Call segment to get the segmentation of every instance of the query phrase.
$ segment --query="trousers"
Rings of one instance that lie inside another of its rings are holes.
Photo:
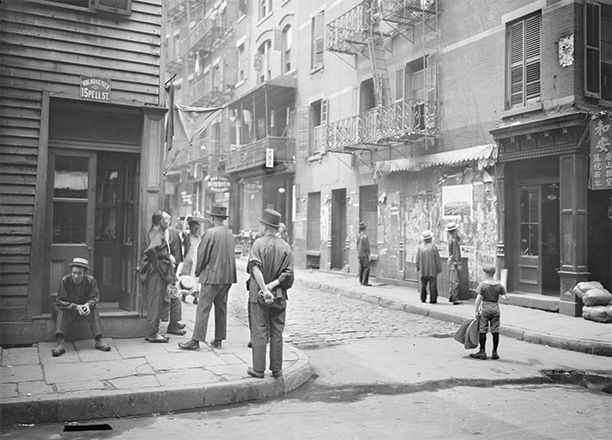
[[[81,316],[76,310],[66,309],[57,309],[56,324],[56,332],[55,334],[56,338],[65,336],[70,326],[73,322],[88,321],[90,329],[95,338],[102,335],[101,320],[99,315],[95,307],[91,307],[89,316]]]
[[[227,336],[227,307],[228,293],[232,284],[203,284],[199,295],[196,313],[196,319],[192,339],[202,342],[206,341],[207,330],[210,312],[214,304],[215,328],[215,340],[225,340]]]
[[[437,302],[438,293],[437,286],[437,276],[422,276],[421,279],[421,288],[420,293],[422,302],[425,302],[427,297],[427,286],[429,283],[430,297],[430,302]]]
[[[369,257],[365,256],[361,257],[359,257],[359,278],[360,284],[368,284],[369,281],[370,263]]]
[[[266,370],[266,347],[269,341],[269,354],[270,370],[274,372],[278,372],[282,371],[283,354],[283,334],[285,323],[286,313],[286,309],[281,311],[268,309],[255,302],[250,302],[250,324],[252,348],[253,368],[255,371],[262,372]]]
[[[167,287],[167,282],[163,280],[161,274],[157,271],[153,271],[149,275],[145,283],[145,303],[147,312],[146,325],[145,323],[147,337],[155,337],[159,332],[159,328],[164,300]]]

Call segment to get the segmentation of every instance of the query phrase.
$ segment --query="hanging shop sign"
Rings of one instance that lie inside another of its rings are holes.
[[[612,189],[612,148],[610,140],[611,136],[610,126],[612,121],[609,117],[592,120],[590,121],[590,188],[593,190],[607,190]]]
[[[221,176],[212,176],[208,181],[208,186],[211,191],[219,193],[229,191],[231,184],[227,177]]]
[[[111,80],[100,78],[81,75],[80,80],[80,98],[85,99],[99,101],[111,101]]]

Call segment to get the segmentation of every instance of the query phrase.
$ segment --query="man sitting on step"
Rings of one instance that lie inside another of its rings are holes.
[[[72,272],[61,279],[55,305],[56,313],[56,334],[57,346],[51,351],[54,357],[60,356],[65,353],[65,335],[68,329],[73,322],[84,320],[88,321],[91,330],[95,338],[95,349],[107,352],[112,348],[102,341],[101,319],[96,309],[96,305],[100,299],[97,283],[93,276],[87,274],[89,267],[88,259],[80,258],[74,258],[70,264]]]

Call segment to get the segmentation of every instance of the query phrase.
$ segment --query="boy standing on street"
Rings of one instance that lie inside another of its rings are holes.
[[[476,353],[471,353],[469,357],[484,360],[487,358],[485,350],[486,339],[486,335],[489,324],[491,328],[491,332],[493,336],[493,346],[492,359],[499,359],[497,351],[499,342],[500,320],[500,311],[498,302],[501,295],[505,303],[507,299],[505,287],[498,281],[494,280],[496,269],[492,264],[484,264],[483,269],[488,278],[481,282],[477,288],[478,295],[475,304],[475,314],[477,319],[479,319],[479,336],[480,350]]]

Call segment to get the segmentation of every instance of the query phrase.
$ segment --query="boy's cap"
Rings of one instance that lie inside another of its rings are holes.
[[[483,269],[484,272],[489,275],[493,275],[496,273],[496,269],[494,265],[492,264],[484,264],[482,269]]]

